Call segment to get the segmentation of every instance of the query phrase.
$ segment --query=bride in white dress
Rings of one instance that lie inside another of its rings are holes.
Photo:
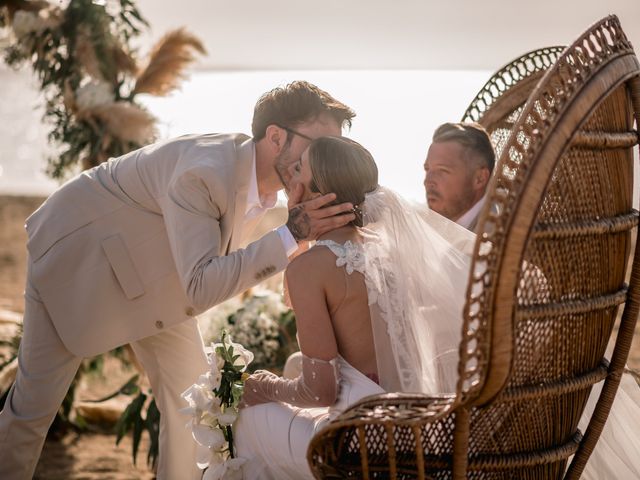
[[[378,186],[377,167],[369,152],[357,143],[346,138],[326,137],[314,141],[292,168],[292,189],[301,184],[306,198],[331,191],[337,194],[337,201],[355,204],[356,220],[351,224],[323,235],[312,248],[292,261],[286,272],[290,298],[295,313],[302,359],[302,373],[296,379],[286,379],[265,371],[257,371],[246,382],[242,409],[234,429],[238,457],[245,459],[243,469],[244,479],[313,479],[306,460],[307,447],[313,435],[329,421],[361,398],[387,391],[434,393],[453,392],[455,388],[463,304],[469,268],[469,256],[474,240],[473,234],[446,219],[414,207],[389,190]],[[640,480],[640,390],[630,375],[625,375],[602,435],[582,477],[586,479],[616,478]],[[580,425],[583,432],[597,396],[594,391]]]
[[[357,217],[354,223],[323,235],[312,248],[292,261],[286,272],[290,300],[295,311],[299,343],[302,354],[302,374],[292,381],[265,371],[257,371],[246,382],[242,409],[235,427],[237,456],[246,460],[243,467],[245,479],[290,479],[312,478],[306,459],[306,451],[311,438],[327,422],[362,397],[387,391],[440,392],[454,390],[464,287],[468,274],[469,258],[437,233],[416,210],[410,208],[393,192],[378,186],[377,167],[369,152],[357,143],[346,138],[327,137],[314,141],[292,168],[292,189],[301,184],[306,198],[325,192],[335,192],[340,202],[352,202]],[[459,238],[469,234],[460,227]]]

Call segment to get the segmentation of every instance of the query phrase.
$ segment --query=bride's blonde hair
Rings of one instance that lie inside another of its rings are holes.
[[[334,192],[337,197],[334,204],[349,202],[353,204],[356,217],[351,223],[357,226],[363,226],[362,211],[360,207],[365,199],[365,194],[375,190],[378,185],[378,168],[370,152],[357,142],[345,137],[335,137],[329,136],[316,139],[309,145],[309,161],[312,177],[310,188],[311,192],[326,193]]]

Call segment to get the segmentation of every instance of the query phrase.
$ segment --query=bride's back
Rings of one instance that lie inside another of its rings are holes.
[[[362,252],[361,239],[355,227],[345,227],[336,230],[322,237],[315,246],[296,260],[304,262],[307,276],[297,280],[317,284],[321,287],[318,292],[323,291],[329,321],[335,337],[337,352],[351,365],[365,375],[377,377],[377,368],[366,285],[363,272],[359,270],[357,254]],[[309,335],[305,336],[301,330],[299,334],[301,347],[304,354],[305,346],[316,340]],[[294,305],[297,316],[305,315],[305,309],[309,308],[307,304]]]

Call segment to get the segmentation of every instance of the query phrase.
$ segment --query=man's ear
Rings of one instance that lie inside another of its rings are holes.
[[[474,188],[485,190],[489,181],[491,175],[489,169],[485,167],[481,167],[476,170],[474,180]]]
[[[268,144],[275,154],[279,154],[282,150],[285,144],[287,137],[287,132],[276,125],[271,123],[266,129],[265,134],[265,138]]]

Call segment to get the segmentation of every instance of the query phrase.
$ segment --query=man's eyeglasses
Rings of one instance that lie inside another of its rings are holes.
[[[314,139],[308,136],[288,127],[276,124],[279,128],[281,128],[289,133],[293,135],[297,135],[309,141],[313,141]]]

